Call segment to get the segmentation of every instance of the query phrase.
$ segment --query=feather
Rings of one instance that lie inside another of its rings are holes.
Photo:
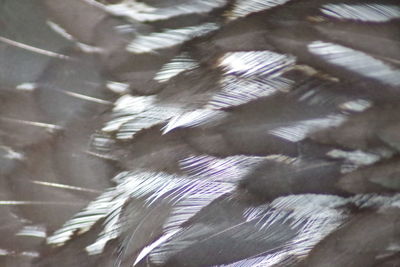
[[[24,83],[17,85],[16,88],[18,90],[28,91],[32,91],[36,89],[37,88],[37,84],[33,83]]]
[[[132,19],[143,22],[150,22],[170,19],[174,17],[186,15],[204,14],[212,11],[215,9],[223,7],[228,2],[225,0],[214,0],[192,1],[188,1],[185,3],[179,3],[174,5],[157,7],[147,5],[147,4],[133,0],[129,1],[125,1],[119,4],[107,5],[106,10],[115,15],[122,16],[126,16]]]
[[[121,126],[117,134],[117,138],[122,139],[129,139],[133,137],[137,133],[142,130],[147,129],[159,124],[164,123],[178,114],[182,113],[182,109],[178,107],[159,106],[148,110],[142,113],[136,117],[128,121]]]
[[[309,52],[321,57],[329,63],[336,65],[357,73],[366,77],[374,79],[388,85],[396,86],[400,86],[400,70],[392,67],[382,61],[364,53],[341,45],[320,41],[316,41],[308,45]]]
[[[358,112],[360,112],[364,111],[372,106],[372,104],[370,101],[362,99],[356,99],[358,100],[349,101],[341,104],[340,107],[341,108],[344,110]]]
[[[399,28],[400,10],[395,0],[373,1],[353,1],[225,0],[42,0],[2,0],[0,6],[0,206],[1,217],[0,266],[260,266],[395,266],[399,261],[400,208],[399,157],[400,150],[399,67]]]
[[[162,32],[157,33],[153,33],[148,35],[139,36],[130,43],[127,47],[127,51],[134,53],[154,53],[156,50],[169,48],[174,46],[179,45],[195,37],[205,35],[209,33],[218,29],[218,25],[214,23],[206,23],[200,25],[177,29],[169,29]]]
[[[105,230],[108,233],[107,240],[112,239],[116,237],[115,232],[118,227],[119,215],[121,211],[123,204],[131,197],[141,198],[157,191],[159,183],[163,183],[163,179],[158,179],[163,177],[163,174],[155,175],[146,172],[130,173],[124,172],[115,177],[114,179],[118,184],[115,188],[111,188],[101,195],[87,206],[84,210],[75,215],[70,221],[66,222],[62,228],[58,230],[51,236],[47,238],[48,244],[61,245],[67,241],[74,232],[83,233],[88,231],[96,222],[110,214],[115,213],[118,214],[107,222]],[[164,180],[170,180],[174,182],[173,177],[166,176]],[[159,197],[159,193],[153,195],[153,200]],[[101,240],[101,244],[104,246],[106,241]],[[101,251],[102,247],[100,248],[96,248],[96,251]],[[147,177],[151,177],[151,179],[146,179]]]
[[[156,264],[167,264],[169,258],[176,254],[184,251],[197,244],[204,244],[204,250],[208,241],[215,239],[225,240],[229,237],[234,240],[246,240],[246,244],[258,243],[261,247],[255,249],[254,253],[267,254],[260,263],[260,266],[270,266],[274,263],[280,263],[288,254],[291,255],[303,256],[309,252],[313,246],[324,236],[328,234],[339,226],[346,217],[334,208],[345,203],[342,199],[329,196],[305,196],[289,197],[278,199],[269,205],[266,205],[244,210],[243,216],[239,223],[233,224],[218,231],[218,230],[207,228],[200,229],[194,225],[187,228],[179,235],[174,235],[165,243],[150,253],[150,261]],[[214,249],[220,249],[222,254],[225,248],[215,245]],[[270,244],[276,243],[273,250]],[[272,255],[279,258],[271,260]],[[245,242],[241,244],[245,247]],[[318,210],[324,212],[315,212]],[[313,198],[312,202],[308,201]],[[209,257],[212,260],[211,254]]]
[[[252,0],[248,1],[244,0],[236,0],[233,9],[227,12],[227,16],[229,20],[234,20],[248,15],[253,13],[262,11],[273,8],[274,7],[285,4],[285,3],[291,1],[289,0]]]
[[[219,62],[219,66],[223,69],[226,75],[233,74],[242,77],[248,77],[258,75],[269,75],[270,78],[280,75],[295,64],[295,57],[288,55],[284,55],[276,53],[269,51],[251,51],[249,52],[237,52],[227,53],[221,58]]]
[[[159,82],[166,82],[177,75],[185,71],[191,70],[196,68],[200,65],[186,53],[182,53],[164,65],[162,67],[157,73],[153,79]]]
[[[225,113],[221,111],[212,110],[208,109],[200,109],[188,112],[172,117],[170,121],[166,125],[163,129],[163,133],[165,134],[177,128],[194,127],[205,124],[209,124],[220,119],[225,117]]]
[[[219,182],[210,182],[198,180],[188,179],[184,177],[176,177],[161,173],[157,174],[155,173],[137,172],[139,173],[121,173],[114,179],[118,184],[117,186],[108,190],[91,203],[82,211],[77,214],[60,229],[47,239],[48,244],[61,245],[67,241],[73,233],[77,233],[81,234],[87,232],[97,222],[101,219],[105,218],[103,231],[100,233],[99,237],[94,243],[87,247],[88,254],[97,254],[102,252],[106,242],[119,236],[122,212],[122,207],[130,198],[143,199],[145,206],[150,206],[162,197],[167,198],[168,195],[173,196],[172,200],[175,207],[172,211],[164,227],[166,235],[175,230],[179,225],[187,220],[203,207],[222,194],[229,192],[234,188],[232,185]],[[161,182],[164,187],[159,187]]]
[[[273,220],[279,221],[281,217],[289,221],[292,219],[293,223],[292,227],[296,227],[297,224],[304,225],[299,232],[299,237],[292,242],[281,247],[281,251],[264,255],[258,255],[226,266],[273,266],[277,264],[284,265],[289,265],[298,262],[295,258],[301,258],[307,255],[310,251],[311,244],[320,240],[321,236],[318,236],[318,232],[327,235],[338,227],[342,222],[346,220],[346,216],[342,213],[338,212],[334,207],[343,205],[346,201],[342,199],[332,198],[329,196],[324,199],[324,197],[308,195],[310,196],[305,196],[289,197],[278,199],[271,204],[274,208],[276,205],[278,210],[281,208],[285,210],[294,204],[296,208],[291,208],[293,213],[289,215],[272,216]],[[248,218],[251,220],[257,217],[250,213]],[[306,200],[315,197],[319,200],[313,199],[312,203]],[[303,203],[304,207],[296,207],[296,205]],[[273,223],[271,221],[267,221],[268,225]],[[290,202],[295,200],[296,204]]]
[[[131,120],[136,118],[136,116],[152,106],[155,101],[156,100],[154,96],[139,96],[137,97],[129,95],[123,95],[114,103],[113,114],[114,118],[105,125],[102,130],[108,132],[116,131],[125,123]]]
[[[392,5],[374,4],[360,4],[356,5],[342,4],[328,4],[323,6],[321,10],[325,15],[336,18],[340,19],[344,19],[357,20],[367,22],[384,22],[388,21],[392,19],[400,18],[400,7]]]
[[[181,160],[180,164],[182,169],[190,175],[196,177],[198,176],[205,177],[208,179],[219,181],[224,181],[234,183],[238,181],[255,168],[265,159],[262,157],[253,157],[240,155],[224,158],[218,158],[210,156],[205,155],[203,156],[192,156]]]
[[[332,127],[337,126],[341,124],[345,121],[345,116],[339,115],[328,115],[327,117],[301,121],[296,122],[288,126],[280,127],[270,130],[270,133],[274,135],[292,142],[297,142],[304,139],[310,134],[317,131],[328,127]]]
[[[107,84],[107,88],[113,92],[114,92],[118,94],[127,94],[128,92],[129,84],[117,82],[111,81],[110,80]]]
[[[220,82],[221,84],[222,90],[214,95],[206,106],[212,109],[221,109],[241,105],[260,98],[272,95],[278,92],[286,92],[290,89],[293,82],[291,80],[283,78],[273,78],[259,77],[243,79],[230,75],[222,78]]]
[[[347,160],[349,162],[357,166],[368,165],[370,165],[380,160],[381,159],[380,155],[379,155],[372,153],[365,152],[360,150],[350,151],[346,151],[335,149],[328,152],[327,155],[333,158],[343,158]]]
[[[47,234],[46,233],[46,228],[42,226],[38,225],[33,225],[31,226],[26,226],[22,229],[15,235],[20,236],[30,236],[40,238],[46,238]]]

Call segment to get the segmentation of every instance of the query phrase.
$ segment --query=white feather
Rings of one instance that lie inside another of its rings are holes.
[[[149,254],[151,251],[165,242],[170,238],[181,230],[181,225],[186,222],[195,215],[203,208],[222,195],[232,192],[235,188],[234,184],[218,181],[214,181],[204,178],[198,179],[189,179],[178,185],[174,185],[172,190],[167,184],[159,191],[156,192],[153,196],[158,199],[162,195],[164,200],[167,196],[171,197],[173,208],[163,226],[163,235],[158,239],[144,248],[142,250],[136,260],[136,263]],[[150,201],[154,204],[154,199]],[[134,235],[130,238],[133,239]]]
[[[217,121],[225,117],[226,113],[222,111],[217,110],[205,109],[197,109],[197,110],[186,112],[175,116],[171,118],[171,119],[163,129],[163,134],[170,132],[175,129],[180,128],[184,128],[195,127],[200,125],[209,124]]]
[[[343,115],[329,115],[325,117],[307,120],[299,121],[290,124],[289,126],[279,127],[269,131],[273,135],[287,140],[291,142],[297,142],[302,140],[308,136],[308,135],[317,131],[331,127],[337,126],[341,124],[345,121],[346,117]]]
[[[149,35],[145,35],[139,36],[132,41],[127,47],[127,51],[134,53],[149,53],[159,49],[163,49],[175,46],[180,44],[193,38],[201,36],[216,30],[220,27],[214,23],[206,23],[197,26],[193,26],[184,28],[174,29],[169,29],[162,32],[153,33]]]
[[[157,73],[153,80],[155,80],[159,82],[165,82],[185,71],[191,70],[196,68],[200,65],[187,54],[189,53],[182,53],[164,65],[162,67]]]
[[[248,52],[227,52],[224,56],[220,58],[219,65],[224,71],[226,76],[232,74],[243,77],[248,77],[258,75],[268,75],[272,78],[280,75],[291,67],[293,67],[296,61],[295,57],[289,55],[279,54],[274,52],[268,51],[252,51]]]
[[[361,209],[373,209],[371,208],[382,210],[390,209],[395,208],[400,208],[400,194],[398,193],[396,194],[391,195],[393,196],[388,196],[376,194],[360,194],[353,197],[349,199],[349,201]]]
[[[187,158],[180,161],[180,165],[182,169],[191,176],[196,177],[206,177],[209,179],[216,181],[222,181],[231,183],[235,183],[239,181],[250,172],[256,168],[260,163],[266,159],[265,157],[249,156],[241,155],[224,158],[217,158],[212,156],[204,155],[202,156],[192,156]]]
[[[271,238],[274,242],[282,229],[282,225],[290,228],[294,233],[294,237],[286,241],[282,238],[281,245],[254,256],[248,259],[242,260],[233,264],[223,266],[273,266],[277,264],[287,263],[289,258],[300,258],[308,254],[314,246],[326,236],[341,225],[347,218],[341,207],[349,201],[340,197],[325,195],[309,195],[301,195],[281,197],[271,203],[255,207],[250,207],[244,211],[243,217],[243,221],[237,224],[224,228],[214,234],[211,227],[203,224],[193,225],[183,230],[185,235],[174,234],[169,240],[165,241],[156,248],[150,253],[150,262],[157,264],[163,264],[171,256],[187,248],[196,243],[205,241],[211,238],[217,238],[222,234],[227,234],[241,242],[264,242],[268,243]],[[249,232],[248,229],[254,229]]]
[[[117,139],[130,139],[134,137],[136,133],[142,130],[150,128],[158,124],[161,124],[166,122],[175,116],[179,116],[183,112],[181,107],[175,106],[165,106],[162,105],[155,107],[145,111],[131,119],[121,125],[119,130],[117,134]]]
[[[46,238],[46,229],[44,226],[38,225],[26,225],[15,235],[18,236],[27,236],[41,238]]]
[[[226,4],[227,0],[211,0],[191,1],[187,1],[183,3],[165,7],[158,8],[141,3],[134,0],[126,0],[121,3],[112,5],[108,5],[106,8],[110,13],[120,16],[126,16],[134,20],[144,22],[148,22],[169,19],[178,16],[194,14],[202,14],[210,12],[215,9],[222,7]]]
[[[370,165],[380,160],[381,156],[376,154],[365,152],[360,150],[350,151],[345,151],[337,149],[333,149],[327,153],[327,155],[333,158],[341,158],[345,159],[350,163],[357,165],[357,166]]]
[[[39,86],[35,83],[23,83],[16,86],[17,91],[18,90],[25,91],[33,91]]]
[[[388,21],[392,19],[400,18],[400,6],[379,4],[355,4],[354,5],[348,4],[330,4],[324,5],[321,9],[322,13],[328,16],[336,18],[341,19],[357,20],[367,22],[384,22]]]
[[[358,100],[354,100],[343,103],[340,106],[341,109],[349,111],[357,112],[361,112],[366,110],[372,106],[372,104],[370,101],[362,99],[356,99]]]
[[[279,265],[291,266],[297,258],[302,258],[307,255],[316,244],[331,232],[339,227],[346,220],[346,216],[339,207],[347,203],[347,200],[336,196],[320,195],[293,195],[276,199],[269,205],[264,205],[246,210],[244,215],[247,221],[259,220],[262,228],[275,223],[290,222],[291,227],[298,230],[296,237],[283,245],[274,249],[273,251],[267,251],[246,259],[231,264],[223,265],[231,267],[248,266],[254,266],[263,267]]]
[[[222,90],[213,96],[206,107],[213,109],[221,109],[229,107],[241,105],[260,98],[272,95],[278,92],[286,92],[290,89],[293,82],[287,79],[278,77],[276,78],[256,77],[252,78],[244,78],[236,77],[233,75],[228,75],[221,78],[220,82]]]
[[[115,93],[120,94],[124,94],[128,93],[129,85],[130,84],[117,82],[112,81],[108,81],[106,86],[107,86],[108,89]]]
[[[232,10],[227,13],[228,20],[234,20],[241,17],[244,17],[252,13],[263,11],[277,6],[282,5],[290,1],[291,0],[236,0]]]
[[[396,86],[400,86],[400,70],[392,67],[377,59],[362,52],[343,46],[336,44],[320,41],[315,41],[308,45],[308,50],[312,53],[321,57],[328,62],[359,74],[379,81],[385,84]]]
[[[203,208],[209,204],[214,200],[219,197],[223,195],[231,192],[235,189],[235,185],[228,182],[214,181],[201,181],[196,181],[190,184],[190,189],[180,196],[181,200],[175,205],[169,217],[163,226],[165,235],[171,233],[169,232],[174,232],[179,229],[182,224],[187,221]]]
[[[58,230],[51,236],[47,238],[47,243],[58,246],[63,245],[75,233],[81,234],[87,232],[97,222],[101,219],[106,218],[103,231],[100,233],[99,237],[94,243],[87,247],[87,251],[91,254],[101,253],[107,241],[117,237],[120,231],[120,218],[123,206],[126,201],[131,198],[143,198],[150,204],[163,195],[165,190],[167,191],[171,190],[187,181],[181,177],[173,176],[163,173],[144,172],[139,171],[135,172],[122,172],[113,179],[118,185],[109,189],[93,201],[82,211],[78,213],[70,220],[65,223],[62,228]]]
[[[108,132],[116,131],[125,123],[137,117],[137,115],[152,107],[156,101],[156,96],[139,96],[123,95],[115,102],[112,114],[113,119],[106,123],[102,130]]]

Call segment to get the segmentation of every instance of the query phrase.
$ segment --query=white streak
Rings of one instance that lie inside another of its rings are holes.
[[[361,99],[357,99],[357,100],[350,101],[343,103],[339,106],[341,109],[356,112],[360,112],[364,111],[372,106],[372,104],[370,101]]]
[[[164,65],[162,67],[157,73],[153,80],[155,80],[159,82],[165,82],[185,71],[191,70],[196,68],[200,65],[187,54],[189,53],[182,53]]]
[[[22,229],[15,235],[20,236],[27,236],[41,238],[46,238],[46,228],[42,226],[38,225],[34,225],[32,226],[26,226]]]
[[[345,116],[341,115],[330,115],[324,118],[319,118],[295,122],[288,126],[281,127],[268,131],[274,135],[292,142],[297,142],[302,140],[312,133],[326,128],[337,126],[345,121]]]
[[[114,140],[109,136],[104,133],[105,134],[99,133],[94,133],[96,134],[92,134],[90,140],[91,147],[93,147],[97,150],[95,151],[108,152],[112,149],[112,148],[115,143],[115,140]]]
[[[366,165],[370,165],[380,160],[382,156],[371,153],[368,153],[360,150],[350,151],[345,151],[337,149],[333,149],[327,153],[327,155],[333,158],[342,158],[348,160],[349,162],[358,166]]]
[[[295,264],[290,261],[307,256],[316,244],[339,226],[346,218],[345,214],[339,208],[348,202],[345,199],[333,196],[315,195],[296,195],[278,198],[271,203],[270,206],[261,206],[247,210],[245,214],[247,221],[256,220],[261,228],[267,228],[275,224],[290,223],[291,228],[298,231],[295,238],[270,251],[266,251],[262,253],[226,266],[234,267],[245,266],[252,266],[263,267],[280,265],[289,266]]]
[[[360,194],[355,196],[348,200],[352,203],[354,204],[358,207],[362,209],[379,209],[381,210],[390,209],[394,207],[396,208],[400,208],[400,194],[397,193],[392,196],[387,196],[376,194]]]
[[[44,123],[40,122],[30,121],[16,119],[3,117],[0,117],[0,120],[2,120],[10,122],[33,126],[46,128],[52,131],[57,130],[62,130],[62,127],[57,125]]]
[[[346,69],[367,77],[377,80],[385,84],[396,86],[400,86],[400,70],[391,67],[383,62],[368,55],[362,52],[336,44],[319,41],[315,41],[308,45],[309,51],[314,54],[320,56],[325,60],[332,64],[337,65]]]
[[[250,172],[256,168],[260,163],[266,159],[265,157],[247,156],[241,155],[224,158],[218,158],[211,156],[205,156],[192,156],[180,161],[180,165],[183,170],[191,176],[198,177],[205,177],[211,180],[228,182],[235,183],[239,181]]]
[[[243,77],[248,77],[256,75],[268,75],[272,78],[280,75],[290,67],[294,66],[295,62],[295,57],[289,55],[279,54],[274,52],[268,51],[251,51],[249,52],[228,52],[220,59],[219,66],[222,67],[226,75],[234,74]]]
[[[105,50],[104,49],[100,47],[94,46],[79,42],[76,42],[77,47],[82,51],[86,53],[90,53],[99,54],[104,53]]]
[[[165,193],[183,183],[182,177],[174,176],[163,173],[143,172],[138,171],[136,172],[122,172],[113,179],[118,185],[109,189],[88,205],[85,209],[78,213],[70,220],[65,223],[62,228],[58,230],[51,236],[47,239],[47,243],[59,246],[64,244],[74,233],[79,234],[87,232],[97,222],[101,219],[106,218],[104,224],[104,228],[97,240],[92,244],[86,248],[89,254],[94,254],[101,253],[107,241],[115,238],[119,235],[120,218],[123,206],[128,199],[133,198],[145,198],[149,204],[156,200]]]
[[[33,180],[31,182],[35,184],[45,186],[57,188],[63,189],[76,191],[80,191],[94,193],[100,193],[100,191],[92,189],[79,187],[75,186],[68,185],[64,184],[49,182]]]
[[[18,252],[5,249],[0,249],[0,256],[5,256],[10,255],[14,257],[16,256],[33,257],[39,257],[39,253],[35,251],[26,251]]]
[[[141,250],[141,251],[135,260],[134,264],[132,265],[134,266],[138,263],[144,258],[155,248],[166,241],[171,237],[178,232],[180,231],[178,230],[174,230],[176,231],[172,231],[167,234],[163,235],[158,239],[152,243]]]
[[[392,5],[372,4],[357,4],[353,5],[347,4],[326,4],[321,9],[322,13],[331,17],[342,19],[356,20],[360,21],[369,22],[384,22],[388,21],[392,19],[400,18],[400,7]]]
[[[81,51],[88,53],[102,53],[103,51],[103,49],[98,47],[93,46],[79,42],[70,34],[63,28],[59,25],[49,20],[46,22],[52,30],[66,39],[71,41],[75,42],[77,46],[81,49]]]
[[[80,204],[81,203],[64,202],[60,202],[42,201],[27,201],[9,200],[2,200],[1,202],[0,200],[0,205],[4,205],[19,206],[23,205],[21,206],[28,205],[26,206],[33,205],[56,205],[75,206],[79,206]]]
[[[0,36],[0,42],[6,43],[7,44],[13,46],[32,52],[50,57],[53,57],[63,59],[69,59],[69,57],[65,55],[53,52],[35,47],[25,44],[3,37]]]
[[[262,97],[270,96],[278,92],[288,92],[292,84],[292,81],[282,78],[270,78],[258,77],[245,79],[236,77],[233,75],[229,75],[221,78],[220,82],[222,90],[213,96],[206,107],[213,109],[220,109],[244,104]]]
[[[12,148],[5,146],[0,145],[0,148],[6,151],[7,153],[4,155],[2,156],[5,158],[15,160],[23,160],[25,158],[23,153],[17,152],[12,149]]]
[[[178,116],[182,111],[181,107],[168,106],[164,106],[160,105],[160,106],[155,107],[145,111],[143,113],[139,114],[132,119],[124,123],[120,128],[117,134],[117,139],[129,139],[133,138],[136,134],[142,130],[150,128],[156,125],[164,123],[175,116]]]
[[[268,244],[270,239],[280,244],[259,254],[226,266],[273,266],[277,265],[290,266],[287,258],[301,258],[307,255],[317,243],[342,224],[346,219],[345,210],[340,208],[349,201],[343,198],[334,196],[309,194],[281,197],[271,203],[249,208],[244,211],[242,221],[231,225],[227,224],[224,228],[214,231],[214,226],[209,226],[203,223],[193,224],[187,228],[183,229],[181,234],[175,238],[171,238],[153,250],[150,254],[150,262],[156,264],[162,264],[171,256],[192,246],[199,242],[205,245],[208,239],[217,239],[222,235],[227,235],[239,242],[258,242]],[[286,228],[290,238],[284,237],[280,240],[276,240]]]
[[[35,251],[24,251],[19,254],[22,256],[35,258],[40,256],[39,252]]]
[[[11,254],[11,252],[9,250],[5,249],[0,249],[0,256],[5,256]]]
[[[110,105],[114,104],[112,102],[97,98],[81,94],[70,91],[60,91],[63,93],[70,96],[80,99],[96,103],[101,104]]]
[[[123,124],[135,118],[139,114],[143,112],[153,106],[156,100],[156,96],[139,96],[123,95],[115,102],[112,115],[113,119],[104,126],[102,130],[106,132],[110,132],[118,130]]]
[[[133,19],[137,21],[146,22],[153,21],[164,20],[178,16],[194,14],[202,14],[210,12],[215,9],[221,7],[225,5],[227,1],[225,0],[204,0],[200,1],[186,1],[186,3],[176,4],[171,6],[160,8],[153,7],[140,2],[132,1],[125,1],[119,4],[109,5],[106,9],[111,13],[120,16],[126,16]]]
[[[58,34],[66,39],[71,41],[75,41],[74,37],[70,34],[63,28],[59,25],[49,20],[46,21],[46,22],[51,29]]]
[[[244,17],[252,13],[258,12],[273,8],[274,7],[285,4],[285,3],[291,1],[289,0],[236,0],[236,1],[232,10],[226,13],[229,20],[234,20],[241,17]]]
[[[115,93],[122,94],[128,93],[129,89],[129,84],[125,83],[121,83],[117,82],[109,81],[106,86],[107,86],[108,89]]]
[[[218,29],[218,25],[214,23],[207,23],[196,26],[176,29],[169,29],[162,32],[153,33],[149,35],[145,35],[139,36],[130,43],[127,47],[127,51],[134,53],[149,53],[159,49],[163,49],[175,46],[180,44],[193,38],[201,36]]]
[[[180,128],[187,128],[194,127],[202,125],[214,123],[219,120],[226,116],[225,112],[216,110],[206,109],[200,109],[189,112],[186,112],[181,115],[173,116],[164,128],[163,126],[163,134],[170,132],[175,129]]]
[[[23,83],[16,86],[17,91],[18,90],[25,91],[32,91],[36,89],[37,88],[37,84],[35,83]]]

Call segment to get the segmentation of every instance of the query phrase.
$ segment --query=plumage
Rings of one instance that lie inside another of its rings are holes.
[[[400,142],[400,6],[397,0],[341,0],[163,0],[0,0],[0,213],[0,266],[7,266],[261,266],[400,266],[400,189],[399,164]]]

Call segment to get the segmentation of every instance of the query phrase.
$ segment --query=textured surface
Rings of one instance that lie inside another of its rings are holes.
[[[400,266],[400,6],[398,1],[304,0],[123,0],[0,0],[0,234],[0,266],[7,266],[285,266]]]

